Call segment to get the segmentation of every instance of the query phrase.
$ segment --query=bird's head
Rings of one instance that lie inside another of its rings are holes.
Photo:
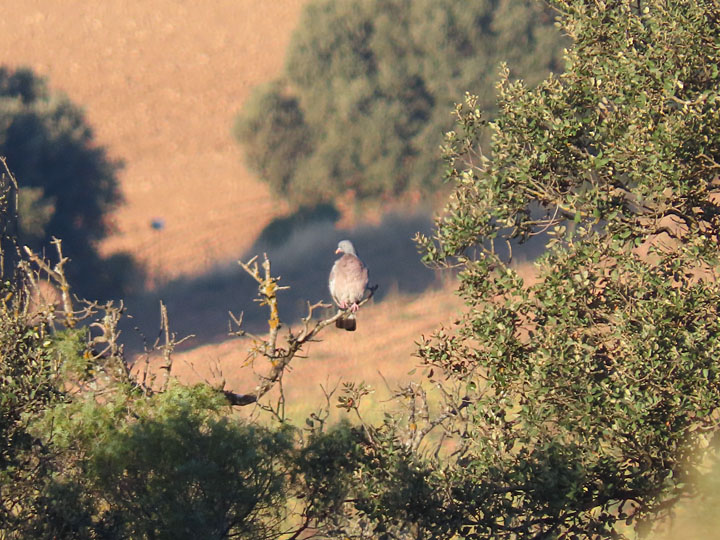
[[[355,249],[352,243],[348,240],[341,240],[338,244],[335,254],[347,254],[356,255]]]

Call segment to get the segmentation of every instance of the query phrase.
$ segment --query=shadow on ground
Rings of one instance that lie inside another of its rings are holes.
[[[281,320],[287,323],[297,322],[307,311],[307,302],[331,301],[327,286],[328,273],[336,257],[334,252],[339,240],[347,238],[352,240],[361,257],[370,269],[370,283],[380,285],[373,301],[380,301],[391,293],[415,294],[442,283],[439,274],[423,265],[412,238],[416,232],[430,233],[432,223],[427,213],[408,216],[389,215],[377,226],[365,226],[350,230],[337,229],[335,225],[336,214],[328,212],[315,219],[296,221],[274,223],[269,226],[270,234],[263,234],[253,247],[238,258],[245,261],[256,255],[267,253],[271,261],[273,275],[281,277],[280,284],[291,288],[279,294]],[[245,330],[263,333],[266,329],[267,309],[253,302],[257,292],[256,283],[235,261],[218,267],[201,277],[174,280],[156,290],[125,299],[128,312],[133,318],[123,328],[126,345],[131,353],[142,350],[142,334],[150,344],[157,338],[159,325],[159,300],[167,304],[171,330],[181,337],[190,334],[196,335],[183,348],[227,339],[229,310],[236,314],[244,312]]]
[[[281,277],[280,285],[291,287],[279,293],[280,317],[285,324],[297,323],[307,312],[307,302],[331,301],[327,284],[330,269],[336,257],[335,252],[338,241],[346,238],[352,240],[359,254],[370,270],[370,284],[380,286],[373,301],[380,302],[389,294],[418,294],[430,288],[443,286],[443,275],[422,265],[413,237],[418,232],[429,234],[432,229],[432,221],[428,213],[416,213],[412,215],[387,215],[378,226],[362,226],[349,231],[335,227],[337,213],[322,207],[319,212],[301,214],[279,219],[269,225],[252,248],[238,258],[244,261],[267,252],[272,264],[272,275]],[[159,335],[159,303],[161,299],[167,305],[171,330],[180,338],[192,334],[196,337],[185,342],[183,350],[228,339],[229,310],[236,315],[244,312],[244,329],[258,334],[267,331],[267,308],[256,303],[257,284],[234,260],[199,277],[174,280],[155,290],[125,299],[131,320],[126,320],[122,328],[126,346],[131,353],[143,351],[143,343],[152,344]],[[541,235],[522,245],[514,244],[513,255],[516,261],[532,261],[543,251],[547,237]]]

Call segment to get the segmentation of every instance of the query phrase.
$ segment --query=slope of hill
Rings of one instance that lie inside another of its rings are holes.
[[[182,0],[127,1],[123,0],[79,1],[26,0],[4,3],[0,20],[0,63],[10,67],[27,66],[49,79],[50,85],[84,107],[99,144],[107,147],[111,156],[126,162],[119,179],[126,202],[112,217],[116,231],[101,247],[106,254],[125,249],[150,266],[151,274],[165,278],[200,273],[218,261],[237,259],[253,242],[264,226],[284,208],[272,200],[266,187],[246,171],[231,132],[233,118],[253,87],[278,75],[283,62],[286,47],[305,0],[277,0],[269,3],[252,0],[217,0],[201,3]],[[154,218],[164,221],[163,231],[153,230],[149,224]]]
[[[429,336],[439,325],[439,319],[450,323],[462,310],[462,301],[452,293],[453,281],[440,289],[426,292],[422,297],[394,294],[380,303],[372,303],[362,308],[358,316],[358,331],[347,332],[331,327],[325,329],[319,336],[320,341],[310,344],[303,357],[296,357],[284,377],[284,384],[288,419],[300,427],[308,415],[325,404],[323,390],[340,389],[340,382],[367,382],[375,392],[366,399],[364,411],[373,419],[377,419],[387,407],[382,404],[400,384],[420,379],[420,373],[411,378],[408,374],[420,361],[412,356],[416,350],[415,341],[419,341],[422,335]],[[245,366],[251,339],[231,339],[219,345],[210,345],[175,354],[174,373],[183,381],[207,381],[214,385],[224,378],[227,388],[242,393],[251,391],[256,383],[255,373],[266,374],[269,367],[260,359],[252,366]],[[278,398],[276,390],[270,397],[271,402]],[[300,327],[297,323],[290,326],[296,331]],[[242,413],[250,412],[252,408],[244,408]],[[333,413],[334,419],[342,416]],[[333,398],[331,410],[335,410]]]
[[[324,284],[339,231],[323,230],[323,238],[312,253],[326,253],[328,259],[317,259],[320,288],[309,289],[303,283],[318,276],[298,276],[296,270],[304,240],[295,238],[291,254],[258,245],[258,233],[285,208],[271,198],[266,186],[244,169],[240,151],[230,132],[233,119],[254,86],[277,77],[283,64],[286,47],[306,0],[278,0],[270,3],[251,0],[214,0],[200,4],[184,0],[106,0],[100,2],[29,0],[5,4],[0,22],[0,63],[11,67],[28,66],[85,108],[88,122],[95,130],[97,143],[126,164],[118,177],[126,202],[112,216],[116,231],[101,247],[106,254],[125,249],[149,266],[157,291],[169,305],[171,322],[179,333],[207,334],[190,347],[221,338],[229,309],[251,311],[252,291],[245,295],[247,305],[229,302],[228,290],[238,288],[233,279],[217,279],[218,272],[231,266],[237,271],[234,261],[267,249],[276,258],[277,268],[302,298],[317,300],[327,292]],[[446,310],[436,291],[423,300],[407,294],[421,292],[430,282],[404,277],[402,288],[392,284],[399,274],[374,262],[378,255],[365,245],[390,250],[419,266],[410,238],[415,230],[412,219],[379,244],[361,240],[383,295],[394,289],[402,293],[368,311],[358,335],[336,334],[310,351],[317,360],[303,363],[304,380],[325,380],[327,366],[334,366],[353,379],[372,373],[383,363],[408,371],[413,341],[450,316],[458,300],[451,298]],[[201,371],[238,344],[210,344],[186,353]],[[147,315],[151,333],[157,331],[157,297],[131,311]],[[243,379],[234,360],[226,366],[226,376]],[[380,234],[371,229],[354,231],[360,238]],[[163,220],[165,228],[156,231],[150,226],[153,219]],[[348,343],[356,343],[350,361],[345,353]],[[292,299],[288,305],[291,319],[298,314]],[[318,368],[316,376],[305,370]]]

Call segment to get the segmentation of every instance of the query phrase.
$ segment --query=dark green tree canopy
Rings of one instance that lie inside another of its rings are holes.
[[[5,157],[20,186],[19,203],[19,224],[20,242],[37,249],[48,245],[53,236],[63,239],[65,254],[76,262],[70,272],[71,278],[80,284],[79,292],[93,296],[122,293],[117,263],[123,258],[122,271],[131,269],[128,257],[118,256],[113,263],[101,260],[96,250],[97,243],[110,232],[104,215],[122,201],[115,175],[120,164],[109,159],[104,149],[98,146],[80,108],[72,103],[63,94],[50,92],[44,79],[25,69],[11,70],[0,68],[0,155]]]
[[[410,193],[432,194],[441,184],[441,169],[434,152],[453,119],[447,114],[458,95],[470,87],[478,90],[484,108],[492,109],[496,74],[500,60],[511,61],[518,75],[533,83],[545,76],[549,70],[558,71],[562,40],[553,23],[553,12],[537,3],[520,0],[483,1],[466,3],[453,0],[369,0],[318,1],[308,5],[290,46],[283,79],[257,90],[246,105],[236,124],[236,135],[245,148],[249,165],[280,195],[299,205],[333,201],[336,196],[352,193],[359,201],[398,197]]]

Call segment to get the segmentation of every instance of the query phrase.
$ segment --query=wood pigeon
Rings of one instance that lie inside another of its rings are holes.
[[[343,255],[336,260],[331,270],[329,278],[329,288],[333,299],[340,309],[349,311],[348,315],[336,319],[336,327],[351,331],[356,330],[356,323],[355,314],[358,309],[358,303],[363,299],[368,283],[368,269],[358,257],[352,243],[348,240],[341,240],[335,252]]]

